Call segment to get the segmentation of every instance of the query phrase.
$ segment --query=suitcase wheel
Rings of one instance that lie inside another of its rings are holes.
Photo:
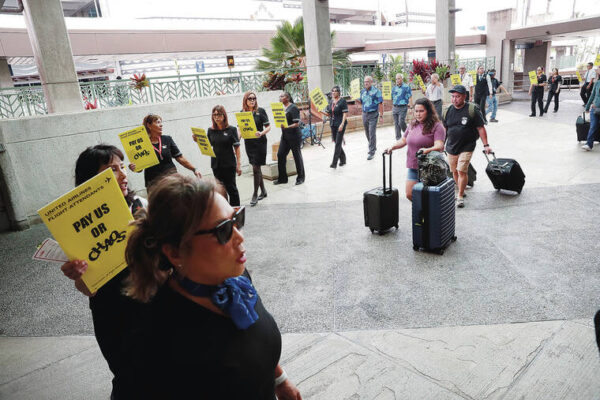
[[[396,230],[398,230],[399,226],[398,228],[398,224],[395,225]]]
[[[374,233],[374,229],[372,228],[370,228],[371,233]]]
[[[455,237],[454,235],[451,239],[452,242],[455,242],[457,239],[456,235]]]
[[[440,255],[443,255],[444,253],[444,249],[438,249],[436,253]]]
[[[378,231],[378,233],[380,236],[384,235],[385,232],[383,231]]]
[[[419,249],[419,247],[415,245],[413,245],[413,249],[414,251],[418,251]]]

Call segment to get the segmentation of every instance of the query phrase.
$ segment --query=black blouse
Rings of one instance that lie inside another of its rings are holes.
[[[263,108],[258,107],[257,111],[253,111],[253,115],[256,126],[258,132],[262,132],[264,129],[270,125],[269,119],[266,112]]]
[[[562,77],[559,75],[554,76],[554,75],[549,78],[550,88],[549,90],[555,92],[559,89],[559,87],[562,82]]]
[[[171,136],[161,135],[160,139],[160,143],[153,144],[154,150],[160,164],[144,169],[145,186],[148,187],[156,179],[166,174],[176,172],[176,167],[172,159],[182,156],[182,154],[175,143]]]
[[[295,104],[291,103],[285,108],[285,113],[287,121],[288,126],[296,123],[300,122],[300,112],[298,108]],[[282,133],[300,133],[300,129],[298,128],[282,128]]]
[[[338,127],[341,125],[343,118],[343,114],[348,112],[348,106],[346,100],[341,97],[336,104],[332,113],[332,109],[333,100],[327,105],[326,112],[331,115],[330,124],[332,126]]]
[[[207,135],[209,140],[216,156],[216,157],[211,158],[211,168],[215,169],[228,168],[236,168],[236,157],[233,148],[240,145],[236,127],[232,126],[229,126],[222,130],[216,130],[212,128],[208,128]]]

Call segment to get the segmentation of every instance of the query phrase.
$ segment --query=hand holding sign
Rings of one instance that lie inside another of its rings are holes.
[[[312,101],[315,105],[317,109],[321,112],[325,110],[328,104],[327,100],[325,96],[319,87],[317,87],[310,92],[310,97]]]
[[[252,139],[257,139],[256,135],[257,129],[252,112],[239,112],[235,114],[238,124],[239,129],[241,133],[242,138],[247,139],[245,140]]]
[[[126,267],[124,254],[127,241],[127,235],[131,228],[129,223],[133,218],[112,170],[108,168],[46,206],[40,209],[38,213],[43,221],[66,254],[70,260],[83,260],[87,262],[88,267],[81,277],[90,292],[95,292]]]
[[[287,128],[288,124],[287,123],[287,119],[285,113],[285,108],[283,104],[284,103],[278,102],[276,103],[271,103],[271,108],[276,127],[283,128]]]
[[[193,133],[193,137],[195,142],[197,143],[200,150],[203,155],[206,155],[214,158],[216,156],[211,145],[206,133],[204,129],[192,127],[191,129]]]
[[[160,164],[156,155],[144,125],[136,128],[119,134],[119,137],[124,148],[130,163],[135,164],[135,171],[139,172],[149,167]]]

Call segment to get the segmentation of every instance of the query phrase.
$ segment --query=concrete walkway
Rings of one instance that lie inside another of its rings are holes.
[[[400,228],[383,236],[373,235],[363,225],[362,192],[381,183],[381,159],[366,161],[366,141],[362,132],[347,136],[348,165],[334,170],[329,168],[333,148],[326,138],[325,148],[306,146],[304,152],[308,180],[303,186],[267,184],[268,197],[248,211],[245,232],[249,270],[268,310],[274,315],[283,334],[282,364],[307,399],[600,399],[600,360],[591,319],[600,305],[600,281],[596,211],[600,205],[600,151],[583,152],[575,140],[574,121],[582,109],[576,92],[562,94],[560,113],[530,119],[527,102],[514,102],[499,109],[499,123],[488,125],[490,142],[499,157],[517,158],[526,173],[526,186],[520,196],[495,192],[485,173],[486,162],[479,145],[473,164],[479,173],[474,188],[468,192],[465,209],[457,210],[457,241],[441,256],[412,251],[410,202],[400,199]],[[95,342],[87,303],[54,266],[30,261],[32,250],[49,232],[41,225],[28,231],[0,235],[0,330],[0,399],[108,399],[110,374]],[[405,151],[394,152],[393,184],[403,192],[405,173]],[[245,173],[238,181],[243,202],[250,202],[251,176]],[[378,131],[379,151],[392,144],[393,130],[388,127]]]

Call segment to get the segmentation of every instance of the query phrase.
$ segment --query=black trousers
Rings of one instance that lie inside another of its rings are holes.
[[[584,103],[584,105],[587,104],[588,101],[590,96],[591,90],[588,90],[589,84],[584,84],[581,89],[580,92],[580,96],[582,99]]]
[[[475,94],[474,97],[474,101],[479,107],[483,117],[484,121],[486,121],[487,123],[486,112],[486,104],[487,96],[485,95],[481,95]]]
[[[335,126],[331,126],[331,134],[334,139],[335,143],[334,153],[333,158],[332,165],[337,166],[339,160],[340,164],[346,164],[346,155],[343,149],[343,139],[345,131],[347,125],[347,121],[342,127]]]
[[[230,168],[213,168],[214,177],[219,180],[225,188],[229,197],[229,202],[231,206],[240,206],[240,199],[238,190],[236,184],[236,170],[235,166]]]
[[[278,182],[282,183],[286,183],[288,180],[286,165],[287,156],[291,149],[296,167],[297,173],[297,177],[296,181],[304,181],[305,177],[305,173],[301,149],[302,136],[299,130],[295,130],[291,132],[283,132],[281,137],[280,144],[277,154],[278,160]]]
[[[559,92],[550,91],[548,92],[547,101],[544,110],[545,113],[547,113],[552,99],[554,96],[554,112],[558,111],[559,107]]]
[[[537,102],[537,104],[540,112],[540,116],[542,116],[544,112],[543,101],[543,96],[544,92],[540,89],[539,91],[534,89],[532,93],[531,102],[531,114],[535,116],[536,114],[536,109],[535,107]]]

